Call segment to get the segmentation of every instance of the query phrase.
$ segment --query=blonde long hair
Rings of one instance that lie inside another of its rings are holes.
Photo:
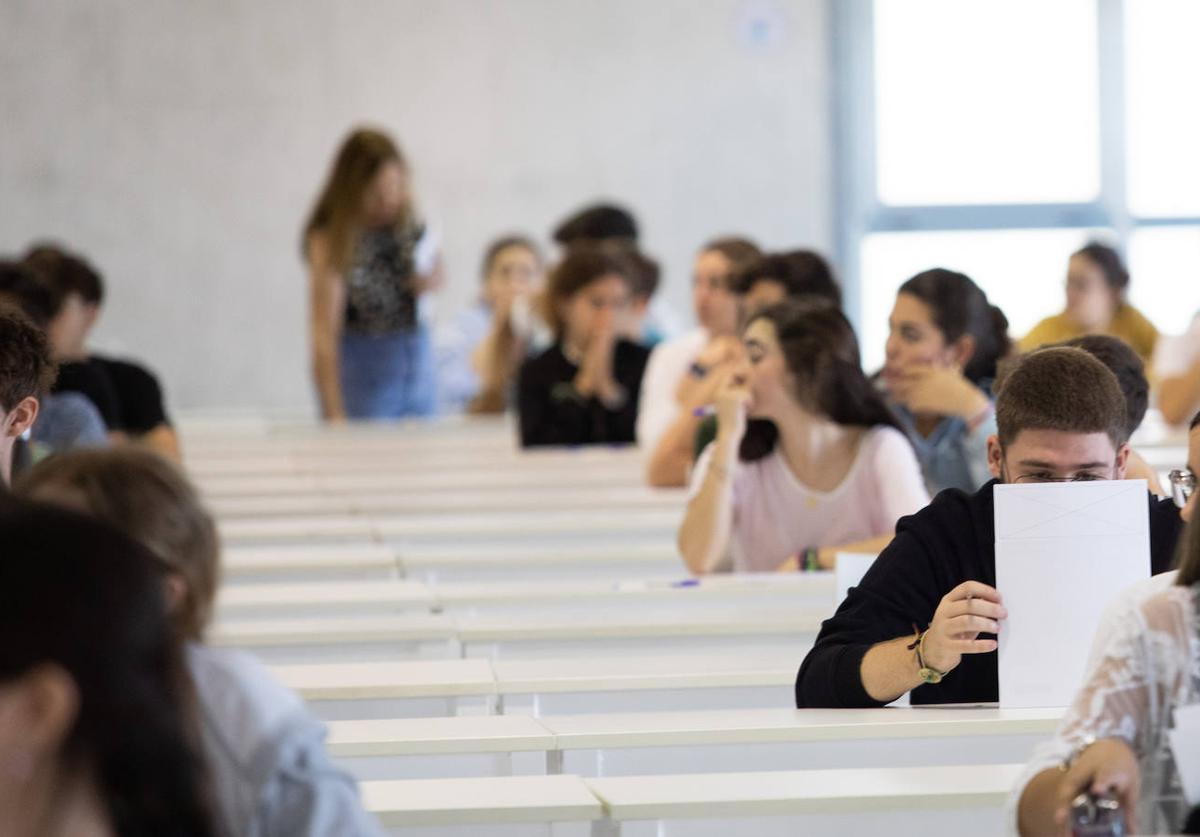
[[[382,131],[369,128],[359,128],[352,131],[341,144],[327,179],[304,227],[302,250],[307,261],[313,233],[319,231],[328,235],[332,266],[339,271],[345,270],[351,262],[355,243],[362,230],[362,208],[365,194],[372,181],[384,165],[394,162],[407,170],[407,162],[394,141]],[[409,223],[412,210],[410,206],[397,221],[397,228]]]

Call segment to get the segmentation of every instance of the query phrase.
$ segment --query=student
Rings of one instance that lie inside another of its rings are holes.
[[[842,302],[841,291],[826,260],[816,252],[809,250],[795,250],[766,254],[754,260],[744,269],[733,277],[731,286],[737,300],[740,323],[787,299],[798,299],[802,297],[818,297],[839,308]],[[709,416],[701,422],[695,433],[692,461],[698,458],[705,447],[715,439],[717,431],[716,416]]]
[[[633,256],[630,275],[632,291],[630,303],[622,320],[622,336],[631,341],[650,347],[675,336],[680,331],[675,313],[660,300],[653,299],[659,280],[658,264],[642,254],[639,248],[639,227],[630,210],[612,204],[600,203],[583,207],[562,221],[553,232],[553,238],[565,251],[577,246],[593,247],[600,246]]]
[[[419,317],[418,304],[420,296],[441,286],[441,267],[429,233],[418,218],[411,190],[409,166],[391,138],[377,130],[357,129],[345,139],[304,229],[303,250],[310,274],[312,361],[321,413],[326,420],[381,419],[432,415],[436,408],[435,368],[428,330]]]
[[[1149,404],[1149,384],[1145,375],[1143,362],[1128,344],[1117,338],[1105,335],[1088,335],[1060,344],[1085,350],[1102,362],[1116,377],[1127,406],[1126,436],[1130,439],[1142,423]],[[1126,469],[1125,479],[1146,479],[1150,491],[1159,496],[1166,496],[1156,471],[1131,447]]]
[[[579,244],[592,245],[602,242],[613,242],[634,246],[638,243],[639,231],[636,220],[630,211],[614,204],[598,203],[581,208],[562,221],[555,229],[552,235],[555,242],[566,249]]]
[[[518,382],[518,406],[521,444],[525,447],[543,445],[567,445],[633,442],[640,388],[648,354],[646,348],[618,337],[618,323],[628,305],[631,292],[628,263],[594,246],[573,248],[551,274],[544,300],[544,316],[555,338],[553,346],[522,364]]]
[[[206,803],[204,768],[190,741],[185,712],[188,697],[178,643],[165,615],[161,571],[155,558],[135,542],[101,524],[69,512],[4,498],[0,519],[0,543],[4,543],[4,560],[0,562],[0,713],[0,834],[50,837],[85,835],[171,835],[205,837],[216,834]]]
[[[621,337],[652,349],[669,336],[663,329],[661,322],[651,313],[652,303],[661,280],[661,271],[659,263],[634,247],[608,244],[603,246],[610,250],[617,258],[625,262],[630,280],[630,302],[618,326]]]
[[[1126,298],[1130,280],[1129,274],[1116,250],[1104,244],[1090,243],[1072,255],[1069,262],[1066,289],[1066,309],[1061,313],[1042,320],[1019,342],[1020,351],[1027,352],[1047,344],[1057,343],[1087,334],[1108,334],[1126,341],[1146,363],[1152,359],[1159,332]]]
[[[104,405],[106,425],[119,439],[132,439],[177,462],[181,456],[178,439],[165,410],[162,388],[156,376],[140,364],[95,353],[88,348],[89,337],[98,319],[104,297],[103,278],[87,261],[53,246],[43,245],[32,248],[25,261],[41,272],[59,300],[47,326],[61,368],[56,393],[80,391]]]
[[[746,239],[731,237],[716,239],[704,245],[696,257],[693,270],[692,297],[697,329],[656,346],[650,356],[641,392],[637,430],[638,445],[647,451],[647,482],[654,487],[683,486],[692,463],[694,438],[702,418],[696,415],[697,410],[711,404],[717,390],[743,355],[738,335],[738,301],[731,286],[734,276],[760,255],[756,246]]]
[[[1185,333],[1176,337],[1163,337],[1157,347],[1153,366],[1158,382],[1158,406],[1167,424],[1182,424],[1195,410],[1200,409],[1200,313],[1198,313]]]
[[[885,365],[880,375],[892,408],[917,453],[928,490],[932,496],[949,487],[972,492],[988,481],[987,439],[995,433],[995,415],[989,392],[998,360],[1010,350],[1006,318],[968,276],[938,267],[918,274],[901,285],[890,316]]]
[[[1174,761],[1169,755],[1167,734],[1174,708],[1195,703],[1200,696],[1195,672],[1200,670],[1200,619],[1196,604],[1200,595],[1200,520],[1195,516],[1196,497],[1193,486],[1182,513],[1189,524],[1180,544],[1179,572],[1173,584],[1129,607],[1108,633],[1096,661],[1052,740],[1038,748],[1009,800],[1010,823],[1016,823],[1022,834],[1037,835],[1061,831],[1068,805],[1080,793],[1093,789],[1114,791],[1127,815],[1127,833],[1179,833],[1189,811],[1178,792],[1179,780]],[[1200,417],[1192,420],[1190,473],[1200,470]]]
[[[173,465],[149,452],[130,447],[107,450],[78,451],[49,458],[33,468],[17,486],[18,492],[34,499],[77,508],[121,530],[158,555],[167,568],[166,586],[174,628],[186,642],[186,663],[196,690],[199,729],[222,833],[254,837],[279,834],[334,835],[378,834],[378,826],[363,811],[353,779],[332,765],[323,745],[324,727],[309,714],[299,697],[278,683],[252,656],[235,650],[212,648],[202,642],[211,617],[219,576],[219,545],[215,527],[194,489]]]
[[[483,259],[481,296],[477,303],[461,312],[445,342],[438,376],[444,410],[480,413],[503,413],[508,404],[517,369],[529,352],[535,333],[531,301],[541,289],[544,268],[537,246],[527,237],[516,235],[498,239],[490,244]]]
[[[718,433],[697,463],[686,513],[679,531],[678,546],[689,569],[697,575],[721,570],[760,571],[833,567],[837,550],[877,550],[887,543],[899,518],[914,513],[928,502],[914,453],[882,399],[862,372],[854,331],[839,309],[823,301],[795,300],[774,305],[752,318],[742,333],[749,362],[717,395]]]
[[[40,408],[39,399],[50,388],[55,376],[55,367],[46,336],[26,315],[10,304],[0,302],[0,488],[10,483],[14,472],[14,459],[20,456],[21,438],[34,424],[38,417]]]
[[[738,296],[743,322],[760,312],[787,299],[793,299],[803,296],[818,296],[839,307],[842,303],[841,290],[826,259],[814,251],[804,249],[765,254],[736,276],[733,282],[734,293]]]
[[[108,444],[106,429],[98,411],[89,399],[77,392],[64,391],[59,393],[43,392],[39,397],[39,413],[30,433],[30,439],[35,448],[51,451],[66,450],[84,446],[104,446]],[[6,302],[19,308],[44,333],[55,310],[59,307],[53,290],[24,265],[18,262],[0,261],[0,302]]]
[[[913,704],[994,702],[999,694],[994,634],[1005,615],[1001,593],[994,589],[995,573],[993,487],[991,482],[972,495],[954,489],[941,492],[926,509],[900,522],[894,539],[823,627],[798,673],[795,690],[797,707],[867,707],[884,705],[909,692]],[[1115,377],[1102,363],[1082,350],[1056,347],[1033,352],[1015,361],[999,389],[996,408],[999,434],[988,441],[988,460],[992,475],[1001,483],[1122,479],[1128,455],[1126,406]],[[1180,523],[1170,500],[1160,501],[1147,494],[1153,574],[1170,569]],[[917,653],[927,668],[940,674],[940,682],[921,677]],[[924,629],[915,637],[913,625]]]

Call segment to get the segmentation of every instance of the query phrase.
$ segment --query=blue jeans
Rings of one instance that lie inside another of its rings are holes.
[[[432,416],[436,408],[436,380],[431,338],[428,329],[422,325],[413,331],[379,335],[344,332],[341,340],[340,373],[343,399],[348,417],[355,419],[393,419],[408,416]]]

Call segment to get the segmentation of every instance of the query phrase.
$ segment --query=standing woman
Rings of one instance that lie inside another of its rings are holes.
[[[928,490],[932,496],[949,487],[972,493],[991,479],[987,459],[987,439],[996,432],[995,415],[989,392],[999,359],[1010,351],[1007,319],[972,280],[963,274],[937,267],[914,276],[902,285],[890,316],[885,365],[880,375],[893,411],[917,453]]]
[[[1159,337],[1159,331],[1146,317],[1126,300],[1130,276],[1117,251],[1106,245],[1093,242],[1074,253],[1070,258],[1066,286],[1066,307],[1063,312],[1042,320],[1020,342],[1021,351],[1028,352],[1047,344],[1061,342],[1090,334],[1106,334],[1122,339],[1135,350],[1145,363],[1150,363]]]
[[[441,284],[441,265],[425,226],[417,217],[411,192],[409,167],[394,142],[384,133],[369,129],[357,129],[341,144],[328,179],[305,226],[303,245],[310,276],[312,362],[322,415],[329,421],[432,415],[436,402],[434,363],[429,333],[418,317],[419,295]]]

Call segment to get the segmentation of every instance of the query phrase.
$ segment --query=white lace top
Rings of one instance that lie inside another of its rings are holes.
[[[1139,759],[1142,792],[1137,811],[1138,833],[1177,832],[1188,813],[1167,741],[1175,707],[1200,702],[1200,637],[1197,619],[1200,585],[1189,588],[1174,586],[1134,602],[1113,614],[1114,621],[1105,647],[1097,656],[1086,680],[1052,740],[1038,747],[1009,798],[1007,821],[1012,832],[1016,833],[1017,807],[1024,788],[1033,777],[1044,770],[1057,767],[1090,738],[1119,737],[1127,742]]]

